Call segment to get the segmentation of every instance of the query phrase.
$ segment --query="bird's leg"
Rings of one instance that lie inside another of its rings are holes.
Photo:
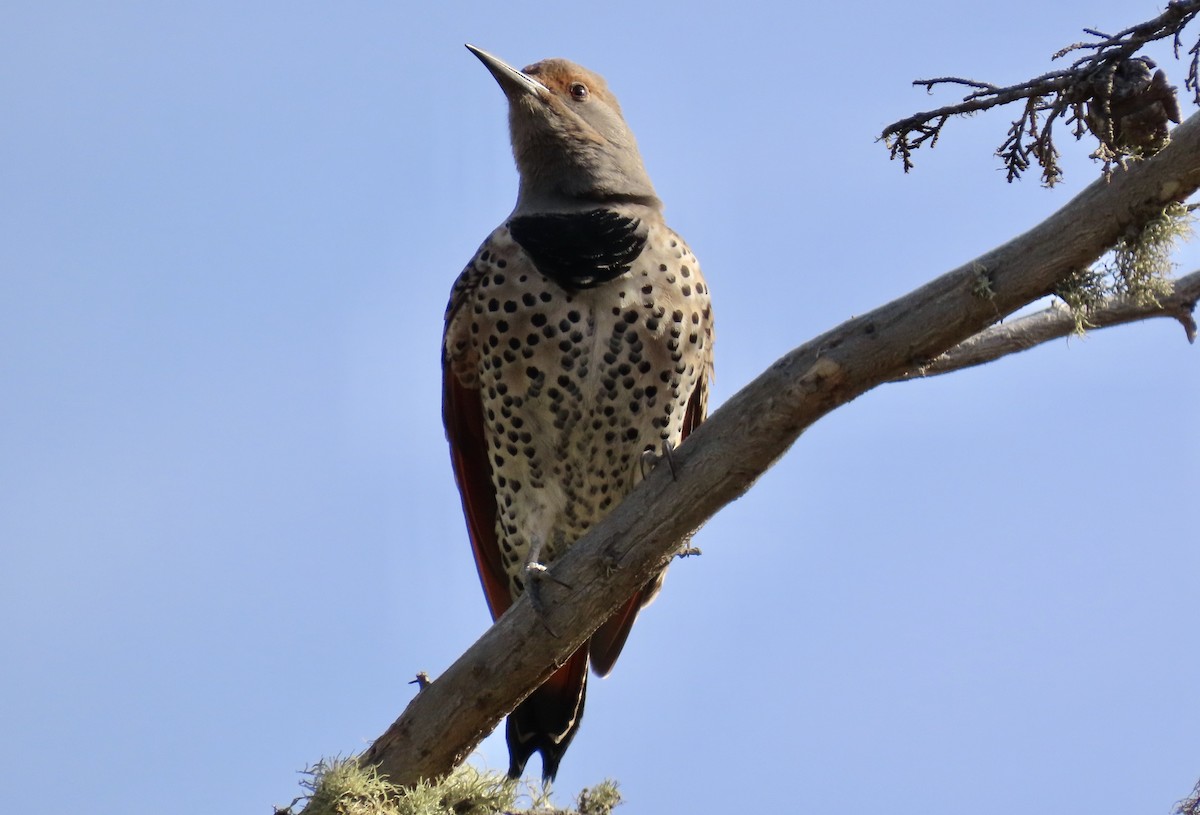
[[[530,549],[526,559],[525,567],[530,583],[536,583],[542,580],[547,579],[567,589],[572,589],[571,585],[551,574],[548,567],[539,561],[538,557],[543,547],[544,543],[540,535],[532,535]]]
[[[544,544],[543,537],[539,534],[530,534],[530,545],[526,557],[524,567],[526,571],[531,577],[536,573],[540,574],[546,572],[546,567],[540,563],[538,559]]]
[[[552,636],[558,637],[557,633],[548,623],[541,591],[543,581],[547,579],[570,590],[571,586],[550,573],[548,567],[537,559],[545,543],[541,535],[532,535],[529,552],[524,566],[527,578],[526,584],[532,607],[540,620]]]
[[[665,460],[670,468],[673,480],[677,480],[677,472],[673,455],[674,445],[669,441],[664,441],[662,445],[662,453],[658,454],[651,447],[644,450],[640,461],[642,478],[645,479],[661,461]]]
[[[645,480],[656,464],[658,460],[658,456],[652,448],[648,448],[643,451],[640,461],[641,480]]]
[[[532,606],[540,618],[545,622],[544,606],[542,600],[540,591],[542,578],[547,572],[547,568],[538,560],[543,544],[543,538],[538,533],[530,536],[530,545],[524,566],[526,574],[526,583]]]
[[[677,480],[678,476],[673,453],[674,449],[674,445],[669,441],[664,441],[663,446],[663,456],[666,460],[671,472],[672,480]]]
[[[618,570],[619,566],[619,562],[613,550],[613,546],[609,546],[602,554],[602,561],[606,575],[610,576]]]

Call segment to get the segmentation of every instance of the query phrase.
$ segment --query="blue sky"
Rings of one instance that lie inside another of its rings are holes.
[[[908,178],[873,139],[889,121],[945,101],[908,85],[915,77],[956,74],[1005,83],[1049,70],[1048,56],[1088,26],[1114,31],[1159,13],[1156,4],[1126,2],[859,4],[741,4],[710,10],[683,3],[555,7],[519,1],[420,8],[391,3],[11,4],[0,15],[0,383],[0,778],[13,813],[264,813],[297,795],[297,771],[322,756],[362,750],[406,705],[417,670],[438,674],[488,625],[450,471],[438,413],[440,320],[451,282],[480,241],[508,213],[516,193],[502,94],[463,43],[471,41],[519,65],[562,55],[603,73],[622,102],[668,215],[704,264],[718,319],[716,406],[792,346],[903,293],[1034,225],[1095,176],[1086,145],[1062,143],[1068,180],[1057,189],[1005,184],[994,150],[1010,119],[1001,111],[954,123]],[[896,813],[1162,813],[1200,777],[1195,521],[1200,357],[1175,323],[1157,321],[1055,343],[971,372],[878,389],[816,424],[759,484],[700,532],[703,557],[676,564],[610,678],[592,684],[586,718],[559,776],[564,793],[609,776],[620,780],[629,812],[794,810],[839,813],[883,806]],[[491,737],[474,760],[503,769],[503,738]],[[1182,272],[1200,263],[1194,244],[1178,254]],[[1187,71],[1155,51],[1177,85]]]

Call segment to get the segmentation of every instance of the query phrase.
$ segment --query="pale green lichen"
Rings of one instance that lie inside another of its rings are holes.
[[[622,800],[615,781],[607,779],[593,787],[582,789],[577,798],[577,809],[578,815],[611,815],[613,809],[620,804]]]
[[[1060,282],[1055,293],[1065,303],[1074,319],[1074,327],[1075,333],[1082,335],[1092,324],[1086,319],[1091,310],[1103,302],[1109,289],[1105,272],[1094,267],[1089,267],[1075,272]]]
[[[422,782],[410,789],[400,788],[381,778],[374,767],[361,767],[355,759],[336,759],[322,761],[305,771],[306,779],[301,783],[307,793],[287,808],[278,810],[276,815],[293,815],[302,802],[304,815],[500,815],[610,815],[621,800],[616,783],[608,780],[579,792],[576,809],[557,810],[549,801],[549,789],[533,790],[526,799],[531,803],[528,808],[517,808],[518,784],[503,774],[482,772],[469,765],[463,765],[438,782]]]
[[[972,287],[972,293],[975,297],[989,301],[995,299],[995,293],[991,276],[985,266],[976,262],[972,269],[975,275]]]
[[[374,767],[362,767],[354,759],[335,759],[321,762],[306,771],[307,778],[302,784],[308,791],[305,815],[490,815],[513,810],[516,797],[516,784],[505,776],[484,774],[469,765],[460,766],[454,772],[437,782],[421,782],[411,789],[398,788],[379,776]]]
[[[1177,241],[1191,238],[1193,217],[1186,206],[1174,202],[1163,209],[1162,213],[1145,224],[1143,228],[1119,239],[1110,252],[1109,259],[1097,266],[1078,271],[1061,282],[1055,292],[1069,308],[1074,318],[1076,333],[1081,334],[1092,325],[1088,318],[1090,313],[1110,299],[1118,297],[1127,298],[1140,305],[1156,304],[1159,297],[1170,293],[1169,276],[1174,266],[1172,255]]]

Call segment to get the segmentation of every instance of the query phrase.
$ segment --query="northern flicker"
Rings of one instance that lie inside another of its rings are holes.
[[[662,219],[662,208],[618,104],[601,77],[569,61],[548,58],[521,71],[469,44],[507,96],[512,146],[520,181],[515,209],[486,239],[452,287],[443,342],[444,420],[476,564],[493,618],[498,618],[561,553],[618,504],[642,478],[645,461],[676,447],[705,416],[713,337],[709,293],[694,255]],[[532,753],[541,752],[544,781],[552,780],[581,720],[589,664],[600,677],[611,671],[639,611],[657,594],[664,576],[660,573],[636,594],[509,716],[506,731],[512,777],[519,777]]]

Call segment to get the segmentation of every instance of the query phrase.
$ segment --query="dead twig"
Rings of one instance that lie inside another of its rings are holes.
[[[1090,130],[1100,144],[1092,156],[1103,162],[1105,174],[1129,158],[1154,154],[1167,142],[1170,122],[1178,123],[1181,117],[1174,87],[1168,83],[1165,73],[1148,58],[1135,56],[1147,43],[1171,37],[1177,59],[1182,45],[1181,32],[1200,12],[1200,0],[1175,0],[1160,16],[1109,36],[1090,28],[1083,31],[1094,40],[1074,43],[1059,50],[1051,59],[1060,59],[1077,52],[1086,52],[1069,66],[1008,87],[959,77],[940,77],[913,81],[930,92],[939,85],[961,85],[974,89],[959,102],[909,116],[886,127],[880,137],[888,147],[893,159],[900,157],[906,172],[913,168],[912,152],[925,144],[934,147],[948,119],[1023,100],[1025,104],[997,152],[1006,165],[1010,182],[1020,177],[1035,160],[1042,169],[1042,181],[1051,186],[1063,177],[1053,136],[1053,125],[1058,119],[1073,127],[1072,133],[1078,141]],[[1200,105],[1200,39],[1187,52],[1191,57],[1185,86]]]
[[[994,325],[955,346],[925,365],[906,372],[895,381],[902,381],[944,374],[987,363],[1008,355],[1029,349],[1041,344],[1077,333],[1077,317],[1069,307],[1056,303],[1050,307],[1005,323]],[[1114,298],[1087,312],[1087,324],[1096,329],[1161,317],[1175,319],[1183,326],[1188,341],[1194,343],[1197,335],[1197,325],[1194,312],[1200,297],[1200,270],[1170,282],[1170,292],[1154,301],[1129,297]]]

